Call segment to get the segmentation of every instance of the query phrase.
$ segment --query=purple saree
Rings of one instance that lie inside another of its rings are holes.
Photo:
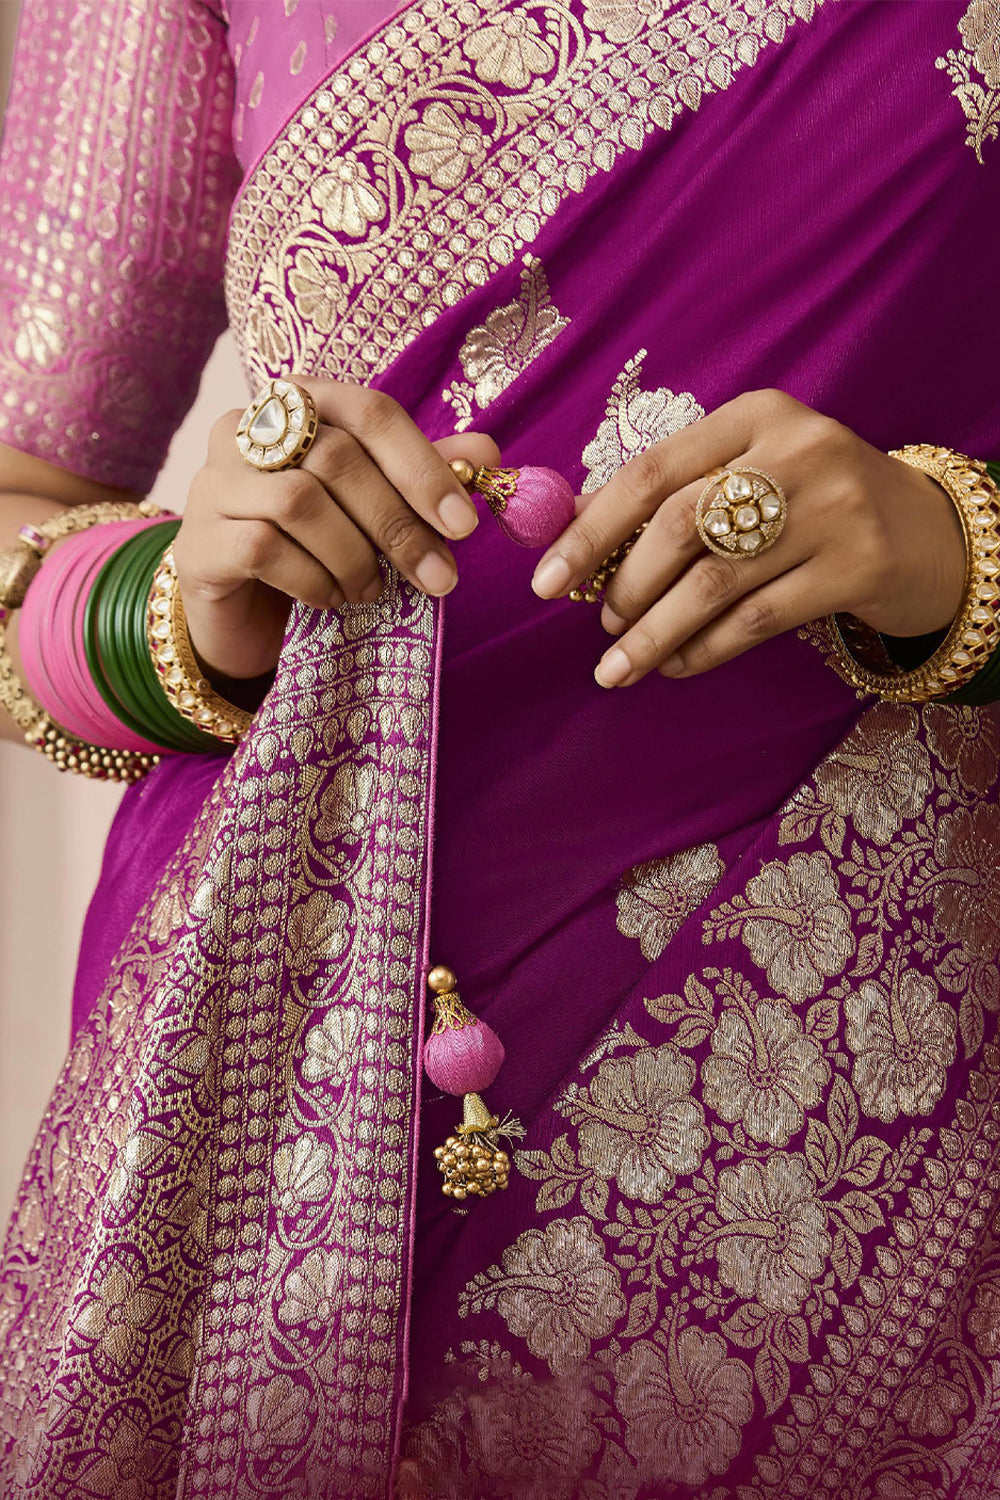
[[[957,1499],[1000,1490],[1000,1253],[992,1230],[1000,1188],[1000,728],[987,710],[861,706],[826,665],[819,629],[774,642],[705,677],[602,694],[590,677],[604,638],[592,610],[530,595],[531,563],[486,521],[458,551],[461,583],[442,611],[393,579],[378,605],[293,616],[275,687],[232,761],[175,760],[125,797],[84,937],[71,1052],[27,1168],[2,1264],[0,1474],[10,1497],[400,1497],[404,1500]],[[999,228],[998,17],[986,0],[819,4],[809,0],[413,0],[402,6],[231,1],[226,15],[190,0],[57,0],[28,10],[4,156],[3,439],[115,484],[148,485],[222,318],[216,291],[225,239],[227,308],[252,383],[296,369],[381,386],[435,436],[474,425],[494,434],[508,462],[547,462],[589,491],[631,456],[744,389],[776,383],[884,446],[926,438],[991,457],[1000,447],[992,350],[1000,291],[988,248]],[[508,1059],[489,1098],[528,1127],[509,1191],[467,1210],[442,1198],[431,1152],[456,1123],[455,1102],[420,1084],[424,974],[430,956],[457,969],[465,998],[503,1037]],[[245,172],[227,230],[223,218],[234,174],[221,125],[230,121]]]

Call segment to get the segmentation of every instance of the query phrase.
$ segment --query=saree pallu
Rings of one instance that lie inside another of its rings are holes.
[[[819,628],[774,641],[705,677],[602,694],[590,680],[604,637],[591,611],[530,596],[530,565],[485,521],[458,550],[461,584],[442,609],[391,576],[378,604],[293,615],[274,688],[233,760],[166,763],[124,800],[83,944],[74,1044],[27,1168],[5,1253],[0,1310],[7,1359],[0,1390],[5,1494],[49,1497],[400,1496],[407,1500],[633,1500],[797,1496],[892,1500],[995,1496],[1000,1482],[1000,1256],[994,1232],[1000,1128],[1000,726],[991,710],[860,706],[829,669]],[[228,311],[252,382],[298,369],[378,386],[402,402],[431,437],[477,425],[495,435],[508,462],[549,462],[589,492],[632,456],[744,389],[778,384],[884,447],[928,437],[983,455],[1000,450],[994,366],[984,339],[1000,297],[986,247],[997,233],[994,35],[984,7],[925,3],[412,0],[316,77],[246,173],[228,226]],[[508,1058],[489,1099],[526,1125],[510,1189],[468,1210],[442,1198],[431,1152],[456,1124],[456,1105],[420,1083],[424,975],[429,959],[455,967],[466,1001],[502,1035]],[[245,17],[231,0],[237,98],[265,107]],[[19,411],[5,434],[38,452],[32,412]],[[271,12],[275,54],[292,35]]]

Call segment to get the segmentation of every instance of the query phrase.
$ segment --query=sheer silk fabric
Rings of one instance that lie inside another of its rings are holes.
[[[197,760],[163,769],[125,800],[84,941],[74,1047],[29,1165],[7,1248],[2,1305],[11,1370],[1,1386],[6,1487],[15,1495],[372,1495],[649,1500],[655,1495],[989,1496],[997,1486],[994,1208],[1000,735],[988,711],[860,707],[825,665],[819,636],[785,637],[704,678],[602,695],[589,680],[603,637],[592,611],[531,598],[530,566],[486,520],[459,552],[461,584],[442,612],[393,579],[381,604],[327,615],[296,611],[275,687],[250,738],[224,770]],[[886,447],[919,435],[988,455],[1000,436],[983,328],[998,311],[995,278],[955,225],[994,229],[991,142],[954,70],[990,89],[988,41],[954,4],[491,5],[417,0],[311,75],[294,101],[253,60],[326,21],[302,2],[252,15],[232,1],[228,17],[186,11],[239,101],[275,110],[273,142],[251,160],[231,216],[225,291],[250,378],[305,369],[388,389],[432,436],[474,424],[494,433],[510,462],[547,461],[592,490],[628,457],[745,388],[777,383]],[[430,1150],[455,1125],[455,1103],[420,1087],[422,972],[429,953],[459,970],[465,997],[503,1036],[509,1059],[489,1099],[528,1126],[512,1189],[466,1212],[441,1198]],[[26,410],[12,440],[40,448]],[[70,30],[97,24],[81,5]]]

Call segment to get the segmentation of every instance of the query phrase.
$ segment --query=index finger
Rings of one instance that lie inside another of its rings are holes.
[[[759,393],[739,397],[631,458],[606,485],[599,489],[538,563],[531,586],[543,598],[555,598],[583,581],[671,495],[748,449],[759,427],[762,410]]]
[[[394,489],[412,509],[439,532],[453,538],[465,537],[479,524],[476,509],[448,463],[400,404],[387,394],[374,389],[295,375],[290,378],[307,389],[314,398],[321,421],[346,431],[358,442]]]

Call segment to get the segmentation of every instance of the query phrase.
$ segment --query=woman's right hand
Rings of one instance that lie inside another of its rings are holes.
[[[255,470],[238,454],[235,438],[243,407],[226,413],[212,428],[206,465],[196,474],[173,550],[192,644],[207,672],[245,680],[268,673],[276,664],[293,599],[320,608],[377,599],[382,588],[377,555],[382,552],[403,576],[428,595],[446,595],[458,580],[454,559],[441,537],[466,537],[478,524],[475,508],[447,461],[462,455],[478,466],[498,463],[499,450],[489,437],[471,433],[430,443],[398,403],[382,392],[328,380],[288,376],[311,393],[320,422],[315,442],[298,467],[270,474]]]

